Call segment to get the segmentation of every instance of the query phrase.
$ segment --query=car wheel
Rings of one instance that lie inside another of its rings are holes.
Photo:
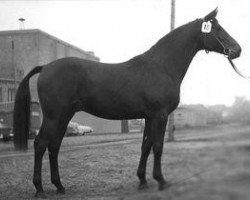
[[[3,137],[3,141],[6,142],[10,141],[10,137]]]

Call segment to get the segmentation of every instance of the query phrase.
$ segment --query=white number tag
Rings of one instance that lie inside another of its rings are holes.
[[[205,22],[203,22],[202,25],[201,31],[204,33],[210,33],[212,28],[212,23],[209,21]]]

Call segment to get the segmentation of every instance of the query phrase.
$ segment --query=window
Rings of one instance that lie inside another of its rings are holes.
[[[14,101],[15,97],[15,88],[9,88],[8,91],[8,102],[10,102]]]
[[[0,86],[0,102],[3,102],[3,98],[2,89]]]

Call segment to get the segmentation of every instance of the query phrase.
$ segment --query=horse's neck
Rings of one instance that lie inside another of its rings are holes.
[[[161,73],[163,72],[169,76],[178,83],[181,83],[184,77],[193,58],[199,49],[199,38],[200,34],[197,22],[192,22],[179,28],[171,32],[163,38],[147,52],[145,53],[148,57],[154,68],[158,68],[159,72]]]

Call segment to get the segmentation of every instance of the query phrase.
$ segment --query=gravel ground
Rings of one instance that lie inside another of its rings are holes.
[[[56,195],[54,186],[50,182],[50,173],[49,168],[48,155],[46,154],[43,161],[43,181],[44,189],[48,199],[67,199],[126,200],[130,199],[135,200],[160,200],[164,199],[197,200],[208,199],[215,200],[250,200],[250,126],[231,126],[227,125],[207,129],[187,130],[176,130],[176,137],[177,141],[173,143],[165,143],[162,160],[163,172],[165,177],[173,186],[163,191],[157,191],[157,184],[152,177],[152,166],[153,156],[150,155],[147,169],[147,173],[149,188],[142,191],[137,190],[138,180],[136,176],[136,171],[140,155],[141,139],[142,135],[138,133],[123,135],[119,134],[93,135],[79,137],[65,138],[63,144],[62,150],[59,156],[59,163],[61,175],[61,180],[67,190],[65,195]],[[0,143],[0,199],[33,199],[35,191],[32,183],[33,165],[33,152],[19,155],[12,151],[12,145]]]

